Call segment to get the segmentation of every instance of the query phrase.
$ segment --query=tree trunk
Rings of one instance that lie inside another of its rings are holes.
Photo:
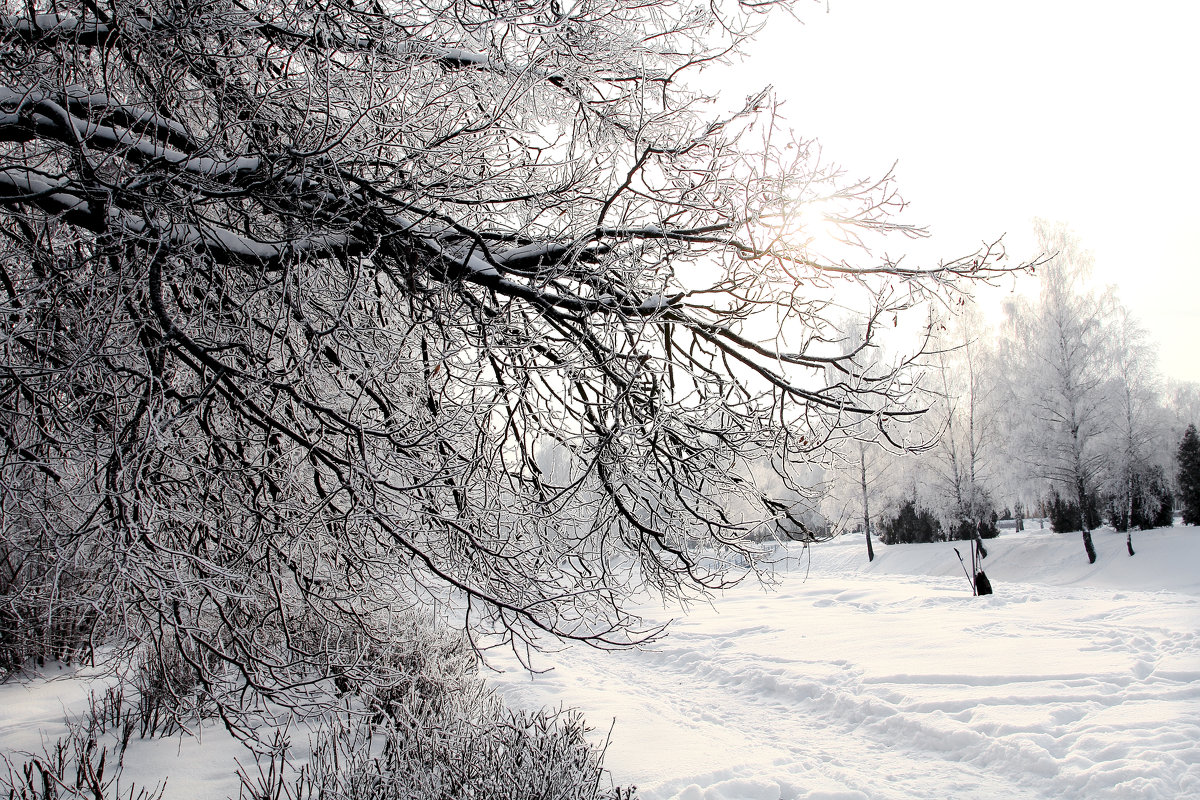
[[[1090,531],[1086,530],[1086,524],[1084,524],[1085,529],[1082,533],[1082,536],[1086,553],[1090,563],[1094,564],[1097,557]]]
[[[1086,492],[1082,480],[1077,483],[1077,490],[1080,512],[1080,517],[1082,532],[1082,536],[1086,553],[1090,564],[1095,564],[1097,557],[1088,523],[1088,512]]]
[[[865,457],[865,446],[860,443],[860,471],[862,495],[864,528],[866,540],[868,557],[869,562],[873,561],[874,557],[873,547],[871,539],[871,532],[869,511],[868,490]]]
[[[1131,529],[1127,533],[1127,551],[1130,556],[1136,555],[1133,546],[1132,548]]]

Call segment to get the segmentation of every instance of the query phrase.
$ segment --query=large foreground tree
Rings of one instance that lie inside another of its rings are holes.
[[[785,475],[845,432],[890,437],[920,406],[910,375],[922,346],[891,370],[864,376],[857,359],[895,314],[968,278],[988,278],[1007,268],[993,249],[923,269],[847,252],[867,234],[917,231],[890,221],[900,202],[891,181],[848,181],[809,144],[784,135],[767,94],[722,117],[682,83],[693,69],[738,49],[763,7],[606,0],[497,3],[461,0],[384,4],[368,0],[253,0],[8,3],[0,25],[0,516],[7,572],[3,577],[6,635],[69,643],[116,626],[136,639],[177,645],[206,681],[290,698],[328,673],[352,674],[387,637],[391,612],[446,599],[472,631],[530,638],[543,633],[622,646],[655,634],[624,608],[624,597],[644,584],[670,594],[724,583],[732,557],[755,554],[747,536],[778,513],[750,478],[765,463]],[[846,350],[825,314],[840,282],[870,288],[876,301],[862,344]],[[821,251],[831,229],[843,241],[833,259]],[[68,631],[31,611],[52,607]]]

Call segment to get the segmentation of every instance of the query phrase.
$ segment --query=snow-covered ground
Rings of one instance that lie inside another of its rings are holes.
[[[648,651],[607,653],[576,646],[541,658],[549,673],[532,676],[511,669],[493,680],[510,701],[531,706],[579,705],[597,728],[615,721],[606,762],[618,783],[637,785],[644,800],[954,798],[958,800],[1200,798],[1200,529],[1179,527],[1134,535],[1136,557],[1127,556],[1123,534],[1097,532],[1098,563],[1089,566],[1078,534],[1007,533],[987,543],[986,570],[997,594],[973,598],[952,544],[877,546],[877,560],[868,566],[861,535],[815,547],[806,581],[807,559],[780,563],[775,593],[744,585],[696,608],[674,625],[670,636]]]
[[[778,562],[776,591],[745,585],[692,608],[660,643],[645,651],[606,653],[579,646],[536,657],[534,665],[554,670],[530,677],[512,662],[492,661],[509,670],[490,679],[512,702],[533,707],[580,706],[601,737],[615,717],[606,763],[620,785],[636,784],[643,800],[848,800],[941,799],[963,800],[1200,798],[1200,528],[1178,527],[1135,535],[1136,557],[1126,556],[1123,535],[1097,532],[1098,563],[1089,566],[1078,535],[1006,532],[986,545],[992,553],[984,564],[997,594],[973,598],[952,544],[877,546],[877,560],[868,566],[860,535],[812,548],[811,560],[797,547]],[[248,753],[217,728],[196,739],[131,743],[122,784],[153,785],[169,774],[166,798],[237,797],[236,757],[249,766]],[[0,684],[0,754],[37,750],[63,733],[63,715],[79,717],[87,707],[84,670],[48,667],[40,679]],[[302,754],[307,737],[293,728],[292,739]],[[679,613],[652,609],[650,615],[665,619]]]

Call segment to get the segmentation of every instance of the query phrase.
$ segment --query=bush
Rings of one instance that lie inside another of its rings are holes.
[[[317,737],[310,762],[299,770],[289,765],[287,746],[270,748],[269,763],[254,774],[241,770],[241,800],[275,797],[303,800],[437,800],[441,798],[594,800],[632,798],[632,790],[601,789],[603,750],[588,742],[588,729],[578,711],[525,711],[508,708],[477,674],[478,659],[465,636],[440,628],[425,615],[409,614],[393,645],[373,651],[372,662],[381,677],[367,687],[344,685],[372,713],[364,715],[344,711],[331,716]]]
[[[477,800],[631,800],[634,791],[604,787],[603,748],[589,742],[590,730],[576,710],[527,711],[508,708],[478,675],[479,659],[466,636],[437,625],[429,614],[403,613],[390,641],[376,643],[352,660],[356,672],[342,674],[331,681],[343,695],[340,711],[330,712],[316,735],[312,758],[299,767],[290,762],[287,736],[264,737],[256,770],[230,764],[241,780],[240,800],[439,800],[456,797]],[[216,708],[185,654],[162,643],[135,658],[132,677],[92,698],[91,711],[43,754],[9,766],[6,779],[0,767],[0,780],[13,800],[55,800],[71,797],[153,800],[163,791],[127,787],[120,779],[130,738],[169,735],[180,731],[179,718],[186,714],[210,715]],[[334,664],[347,641],[330,632],[326,650]],[[364,662],[375,670],[375,678],[360,681]],[[310,645],[320,636],[315,621],[310,621]]]
[[[421,707],[434,714],[448,713],[451,699],[469,690],[481,663],[466,634],[440,626],[431,616],[418,612],[409,612],[399,616],[392,640],[385,643],[376,643],[369,651],[364,663],[371,672],[370,680],[353,685],[341,677],[335,678],[335,683],[343,694],[349,692],[361,695],[377,720],[403,715],[405,709]]]
[[[1070,501],[1063,498],[1055,491],[1047,509],[1052,531],[1059,533],[1071,532],[1083,530],[1084,517],[1077,502]],[[1093,491],[1087,497],[1086,519],[1088,529],[1093,530],[1099,527],[1101,523],[1100,504],[1100,497]]]
[[[1106,517],[1115,530],[1123,532],[1132,527],[1142,530],[1171,525],[1174,508],[1174,500],[1161,467],[1153,466],[1135,470],[1130,478],[1129,495],[1115,494],[1107,498]]]
[[[896,517],[890,520],[884,520],[881,525],[882,531],[881,539],[885,544],[934,542],[942,540],[942,528],[940,522],[926,509],[919,509],[914,500],[908,500],[900,509]]]
[[[980,520],[976,523],[977,528],[980,538],[987,539],[995,538],[999,536],[999,531],[997,515],[993,512],[988,519]]]
[[[634,800],[634,788],[603,787],[602,749],[587,742],[588,729],[577,711],[531,712],[511,710],[477,682],[471,691],[454,698],[452,715],[420,713],[382,724],[371,724],[359,716],[345,712],[332,718],[317,736],[309,762],[297,770],[290,760],[286,742],[277,742],[253,775],[242,767],[239,800],[259,800],[266,797],[290,800],[440,800],[444,798],[471,798],[475,800]]]
[[[961,519],[952,530],[952,539],[965,541],[972,540],[977,537],[984,539],[996,538],[999,534],[997,514],[993,511],[978,520]]]
[[[411,797],[462,797],[506,799],[555,797],[567,800],[598,797],[602,771],[600,753],[586,740],[588,730],[578,712],[528,712],[509,709],[477,681],[470,691],[456,695],[448,714],[434,711],[431,706],[404,707],[406,712],[385,729],[383,755],[373,760],[367,773],[334,776],[333,785],[323,785],[322,797],[344,796],[334,788],[362,782],[363,777],[384,778],[369,796],[373,800],[405,800]]]

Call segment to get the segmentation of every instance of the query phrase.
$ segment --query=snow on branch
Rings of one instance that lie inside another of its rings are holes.
[[[337,656],[356,666],[386,635],[391,609],[442,604],[461,609],[486,644],[556,635],[617,647],[657,636],[625,604],[645,584],[673,597],[726,585],[762,552],[756,536],[791,508],[754,479],[765,470],[795,494],[838,439],[871,435],[896,441],[927,398],[917,383],[929,338],[889,366],[869,361],[887,323],[926,298],[1009,270],[999,248],[925,268],[874,259],[854,236],[915,230],[892,220],[903,204],[888,181],[850,181],[784,130],[768,94],[754,94],[740,110],[714,119],[682,84],[689,71],[743,44],[757,12],[745,4],[636,3],[392,3],[264,0],[250,4],[56,0],[0,22],[0,424],[0,467],[29,503],[0,505],[0,529],[34,530],[105,564],[108,619],[130,620],[136,637],[179,637],[211,679],[235,673],[247,691],[284,694],[345,666],[312,663],[301,626],[315,616],[353,641]],[[861,342],[848,342],[832,292],[842,284],[864,293],[871,317]],[[805,209],[828,200],[850,256],[823,256]]]

